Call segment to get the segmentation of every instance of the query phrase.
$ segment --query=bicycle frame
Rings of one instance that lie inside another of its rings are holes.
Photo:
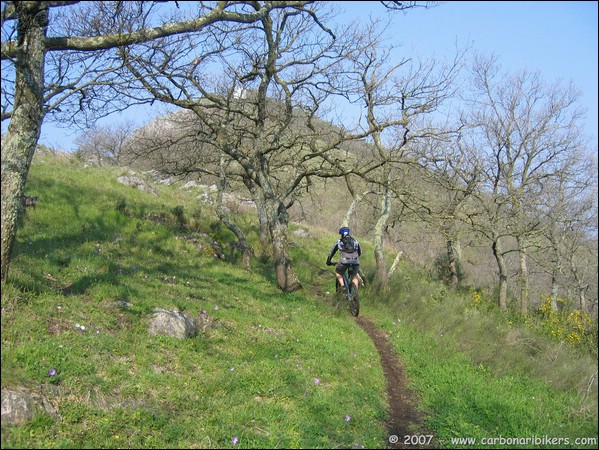
[[[352,290],[353,283],[350,279],[348,275],[348,271],[343,272],[344,287],[345,295],[347,299],[350,311],[353,316],[358,316],[359,312],[359,304],[357,288],[355,286]],[[337,286],[339,287],[339,283],[336,279]]]
[[[350,283],[352,283],[352,282],[349,278],[346,271],[343,275],[345,292],[348,299],[349,300],[351,295],[350,290]]]

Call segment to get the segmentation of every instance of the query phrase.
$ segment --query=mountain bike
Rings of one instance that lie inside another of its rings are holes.
[[[359,315],[359,299],[358,290],[353,283],[349,278],[347,269],[343,275],[344,283],[343,290],[348,302],[348,306],[351,314],[356,317]],[[340,285],[338,280],[336,278],[336,292],[340,292],[342,288]]]

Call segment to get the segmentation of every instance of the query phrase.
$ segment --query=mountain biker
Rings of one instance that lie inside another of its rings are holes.
[[[359,281],[358,275],[360,262],[359,259],[362,253],[360,243],[350,235],[350,228],[346,227],[339,228],[340,239],[334,245],[327,258],[326,264],[330,266],[335,264],[331,260],[335,253],[339,250],[341,254],[340,260],[335,269],[335,275],[340,287],[344,286],[343,274],[347,269],[349,277],[352,281],[357,292]]]

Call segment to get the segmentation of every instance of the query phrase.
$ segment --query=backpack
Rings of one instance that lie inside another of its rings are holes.
[[[358,244],[356,240],[352,237],[350,235],[346,235],[340,240],[340,244],[339,246],[340,250],[344,253],[350,254],[355,253],[358,251]]]

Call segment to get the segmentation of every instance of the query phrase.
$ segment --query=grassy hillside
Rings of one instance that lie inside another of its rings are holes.
[[[258,256],[251,272],[242,270],[232,244],[234,239],[193,191],[158,184],[158,197],[116,182],[125,169],[84,167],[72,160],[48,156],[33,163],[27,194],[39,197],[37,208],[29,209],[18,237],[8,284],[2,285],[2,388],[20,386],[43,390],[61,416],[61,421],[43,414],[24,427],[2,427],[2,448],[381,448],[387,444],[385,382],[376,348],[348,312],[334,308],[331,301],[332,271],[323,264],[335,233],[306,227],[312,237],[293,234],[293,257],[305,290],[285,295],[276,288],[270,264]],[[450,292],[407,262],[401,266],[387,294],[363,290],[361,313],[386,331],[402,359],[429,429],[440,447],[480,447],[480,443],[452,442],[452,438],[525,438],[540,437],[563,438],[562,448],[596,448],[592,443],[574,443],[580,438],[597,438],[597,384],[588,380],[597,369],[596,357],[578,354],[478,305],[471,294]],[[185,340],[150,336],[146,330],[154,308],[184,310],[201,320],[204,329],[197,337]],[[258,241],[253,216],[235,215],[256,246]],[[366,271],[375,264],[366,241],[363,264]],[[510,446],[516,448],[547,448],[532,441]],[[215,257],[215,240],[226,255],[224,260]]]

